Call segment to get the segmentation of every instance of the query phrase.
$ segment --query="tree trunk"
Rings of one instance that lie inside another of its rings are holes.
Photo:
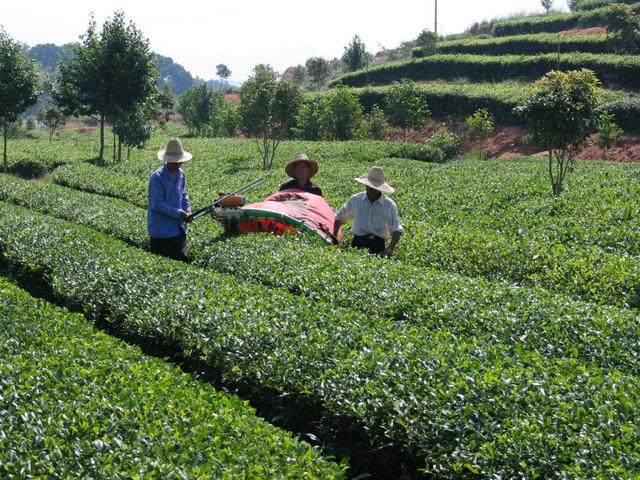
[[[121,163],[122,161],[122,141],[120,137],[118,135],[118,162]]]
[[[51,143],[52,141],[53,129],[49,129],[49,142]]]
[[[113,153],[112,155],[113,159],[113,163],[116,163],[117,156],[116,155],[116,135],[115,131],[112,130],[113,137],[113,141],[112,145],[113,147]]]
[[[105,121],[104,119],[104,115],[100,114],[100,146],[98,164],[102,166],[104,163],[104,148],[105,146],[104,141],[105,143],[104,134],[104,125]]]
[[[554,183],[552,186],[554,196],[560,196],[563,190],[563,186],[561,182],[557,182],[559,183]]]
[[[4,146],[3,151],[4,151],[3,155],[4,171],[5,174],[8,173],[8,169],[7,148],[7,123],[6,118],[3,118],[3,132]]]

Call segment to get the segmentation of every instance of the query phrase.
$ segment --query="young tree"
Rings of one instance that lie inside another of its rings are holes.
[[[304,82],[306,74],[306,69],[304,65],[299,64],[294,68],[293,75],[293,81],[300,85],[302,85]]]
[[[176,98],[171,91],[168,83],[165,83],[164,86],[163,91],[158,93],[156,97],[156,101],[159,115],[159,120],[160,126],[164,128],[164,126],[169,119],[172,113],[175,106]]]
[[[361,40],[359,36],[355,35],[350,43],[344,47],[344,53],[342,57],[342,62],[344,65],[347,72],[354,71],[363,68],[366,64],[368,60],[368,55],[365,44]]]
[[[225,64],[218,64],[216,67],[216,71],[217,75],[220,79],[220,90],[222,90],[225,82],[230,76],[232,72],[231,71]]]
[[[223,107],[221,127],[222,134],[223,134],[229,137],[234,137],[238,129],[239,131],[241,120],[239,110],[239,106],[234,103],[226,103]]]
[[[329,77],[331,68],[328,61],[321,57],[310,57],[306,62],[306,68],[309,75],[312,81],[317,88],[321,87],[325,83]]]
[[[485,144],[486,140],[494,130],[494,121],[488,110],[483,108],[475,111],[474,114],[468,117],[465,122],[471,133],[474,138],[481,140],[480,157],[481,160],[485,159]]]
[[[148,42],[132,22],[125,26],[124,14],[117,11],[112,19],[108,19],[103,25],[101,33],[97,33],[95,20],[91,19],[86,34],[81,37],[81,44],[72,46],[73,53],[72,57],[61,60],[54,96],[55,100],[67,115],[84,115],[97,116],[100,124],[100,142],[99,163],[104,164],[104,127],[106,121],[110,121],[134,111],[138,106],[147,102],[157,89],[156,82],[157,72],[153,53],[150,51]]]
[[[263,161],[263,167],[266,171],[272,168],[276,150],[281,140],[291,136],[302,98],[299,88],[295,83],[279,79],[271,67],[267,65],[257,65],[254,69],[254,74],[242,85],[240,111],[242,131],[249,137],[255,138],[259,152]]]
[[[627,53],[634,54],[640,52],[640,18],[629,5],[623,4],[612,4],[607,8],[605,16],[605,22],[608,32],[613,34],[613,41],[617,51],[621,53]]]
[[[382,141],[389,131],[389,125],[382,108],[378,105],[374,105],[367,119],[368,137],[374,139]]]
[[[540,0],[541,4],[545,10],[548,15],[553,5],[553,0]]]
[[[610,147],[614,145],[623,132],[621,128],[616,123],[614,114],[605,110],[602,111],[598,120],[598,129],[599,135],[597,143],[600,148],[604,150],[604,159],[607,160],[607,153]]]
[[[213,135],[217,134],[219,129],[223,105],[223,100],[221,92],[215,91],[206,83],[201,83],[188,89],[180,98],[178,107],[178,111],[182,116],[189,130],[197,136],[209,135]]]
[[[435,33],[428,30],[429,29],[423,29],[420,33],[416,39],[415,44],[416,47],[422,47],[423,53],[429,54],[433,54],[436,52],[437,46],[438,37]]]
[[[133,147],[143,147],[153,133],[153,123],[152,121],[154,106],[150,104],[139,105],[135,110],[127,112],[115,120],[113,126],[113,132],[117,135],[118,143],[118,161],[122,162],[122,146],[124,145],[127,149],[127,161],[130,157],[130,152]]]
[[[322,102],[320,117],[320,132],[323,137],[330,140],[348,140],[353,138],[354,132],[361,121],[363,111],[357,96],[353,94],[350,87],[342,86],[333,90]]]
[[[2,129],[4,142],[3,155],[4,173],[8,172],[7,141],[9,125],[18,119],[19,115],[32,105],[36,103],[40,88],[38,80],[38,71],[35,61],[23,54],[21,45],[10,38],[4,30],[0,29],[0,125]]]
[[[67,118],[63,112],[57,106],[51,106],[43,110],[42,109],[38,111],[37,119],[44,124],[48,128],[49,132],[49,140],[51,144],[53,134],[62,126],[65,124]]]
[[[589,134],[597,120],[594,110],[600,101],[599,81],[592,71],[584,69],[577,71],[551,71],[532,85],[525,100],[514,109],[524,120],[530,131],[529,138],[535,143],[546,149],[548,153],[548,171],[554,195],[559,196],[563,190],[563,184],[566,174],[574,162],[575,156],[584,145]]]
[[[390,125],[403,129],[404,137],[406,143],[407,133],[409,128],[417,129],[422,128],[431,115],[428,106],[425,94],[422,92],[414,81],[406,79],[399,81],[394,81],[391,85],[385,99],[385,109]]]

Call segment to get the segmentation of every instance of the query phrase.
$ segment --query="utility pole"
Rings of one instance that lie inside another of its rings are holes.
[[[437,0],[435,0],[435,13],[434,28],[434,32],[436,35],[437,37],[437,4],[438,4]]]

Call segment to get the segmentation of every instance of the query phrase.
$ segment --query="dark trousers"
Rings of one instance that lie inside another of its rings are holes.
[[[182,231],[178,236],[169,238],[158,238],[150,237],[150,250],[152,253],[168,257],[177,260],[188,262],[188,258],[186,253],[187,247],[186,234]]]
[[[379,236],[373,235],[365,235],[363,236],[354,236],[351,245],[352,247],[360,249],[368,249],[369,253],[376,255],[382,255],[385,249],[385,240]]]

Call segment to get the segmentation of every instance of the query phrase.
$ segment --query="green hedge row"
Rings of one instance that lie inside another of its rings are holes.
[[[41,478],[312,478],[341,478],[345,466],[323,461],[308,444],[298,442],[288,434],[257,418],[246,404],[238,398],[221,394],[160,360],[142,355],[139,350],[94,330],[83,317],[34,298],[0,276],[0,466],[0,477],[8,479]]]
[[[524,96],[527,90],[527,84],[511,81],[497,83],[436,83],[420,84],[419,87],[426,97],[432,116],[443,117],[452,115],[467,116],[472,114],[479,108],[487,108],[497,122],[512,123],[520,123],[521,119],[513,115],[513,109]],[[388,87],[382,86],[378,87],[354,88],[353,93],[358,96],[360,102],[366,112],[370,112],[374,105],[384,106]]]
[[[5,204],[0,205],[0,250],[9,264],[47,280],[61,299],[81,307],[89,314],[103,313],[118,328],[150,341],[177,345],[184,355],[204,361],[230,379],[249,381],[290,394],[300,393],[341,416],[358,418],[372,434],[378,457],[383,459],[387,442],[402,444],[424,461],[424,471],[448,476],[475,473],[484,476],[507,476],[517,470],[525,477],[559,478],[578,474],[595,478],[630,477],[640,472],[640,459],[636,439],[640,431],[640,390],[637,378],[624,372],[635,372],[640,339],[636,317],[624,312],[578,304],[538,291],[500,287],[502,304],[490,299],[491,311],[479,324],[475,308],[461,311],[456,301],[441,304],[445,309],[424,310],[418,323],[389,321],[336,308],[320,301],[309,305],[291,297],[141,252],[82,228]],[[439,285],[432,278],[425,278],[425,284]],[[478,290],[469,295],[478,300]],[[510,296],[520,300],[505,303]]]
[[[493,82],[511,79],[522,79],[535,80],[552,70],[570,70],[586,68],[594,71],[597,76],[605,86],[614,86],[636,90],[640,89],[640,57],[628,55],[604,55],[581,53],[561,54],[559,58],[555,54],[486,56],[476,55],[435,55],[428,57],[384,64],[346,74],[330,82],[332,87],[342,84],[349,86],[360,87],[368,84],[381,85],[405,78],[417,81],[467,78],[471,82]]]
[[[547,32],[555,32],[572,29],[596,27],[605,25],[607,11],[606,7],[580,13],[556,13],[547,15],[524,17],[496,22],[494,25],[494,36],[508,36]],[[636,3],[631,4],[632,9],[636,12],[640,12],[640,3]]]
[[[505,163],[505,173],[492,168],[459,165],[443,176],[435,172],[421,177],[419,186],[428,192],[425,198],[399,199],[404,220],[409,232],[401,243],[400,253],[405,256],[404,263],[463,274],[539,286],[599,303],[615,305],[636,304],[640,286],[640,236],[634,233],[638,227],[632,222],[622,220],[636,216],[631,204],[602,203],[599,193],[564,201],[558,205],[544,193],[545,185],[540,181],[532,182],[527,175],[528,165],[514,162],[511,166]],[[83,224],[142,248],[147,248],[146,212],[127,203],[54,186],[30,182],[2,175],[0,179],[0,199]],[[198,264],[237,273],[228,263],[237,263],[250,270],[242,258],[231,257],[228,262],[208,260],[223,257],[227,242],[214,242],[223,233],[217,223],[201,220],[190,228],[190,256]],[[267,253],[262,261],[266,266],[256,267],[258,281],[270,283],[269,276],[276,277],[281,267],[269,264]],[[599,222],[574,211],[574,202],[599,213]],[[462,197],[456,191],[439,184],[444,182],[467,185],[467,194]],[[604,190],[608,183],[614,184],[619,180],[593,180]],[[399,282],[403,277],[402,268],[414,268],[403,264],[393,276]],[[619,192],[612,194],[623,199],[634,197],[634,192]],[[323,295],[317,285],[309,295]],[[347,275],[348,268],[339,268],[339,276]],[[424,203],[432,205],[431,211],[424,212]],[[328,268],[332,259],[323,263]]]
[[[613,51],[614,44],[607,40],[607,35],[568,35],[546,34],[531,34],[514,36],[476,39],[472,38],[448,41],[444,41],[437,44],[437,53],[444,54],[506,55],[504,54],[519,55],[525,54],[536,55],[544,53],[556,53],[579,52],[605,54]],[[429,56],[429,52],[423,48],[417,47],[412,50],[412,57],[417,58]]]
[[[443,283],[437,296],[440,302],[469,302],[469,310],[475,310],[477,316],[482,317],[482,309],[475,295],[465,300],[462,292],[486,291],[480,297],[488,299],[495,296],[487,291],[499,290],[478,280],[464,279],[434,272],[430,273],[438,280],[424,284],[419,269],[394,262],[360,261],[360,255],[354,252],[343,252],[341,259],[337,262],[334,250],[303,243],[302,248],[297,244],[301,239],[275,239],[271,236],[248,236],[216,241],[195,226],[192,251],[195,262],[210,269],[255,281],[365,312],[372,312],[381,317],[417,321],[421,314],[434,308],[430,303],[436,295],[428,293],[435,283]],[[501,269],[506,271],[512,263],[522,271],[532,267],[518,263],[536,255],[535,248],[539,248],[535,262],[540,272],[546,270],[559,276],[556,264],[567,263],[568,268],[580,266],[584,269],[589,264],[603,264],[598,269],[593,267],[591,276],[603,279],[602,289],[615,284],[614,271],[625,271],[614,255],[609,255],[609,266],[602,255],[598,260],[583,249],[570,248],[563,251],[560,245],[552,245],[544,257],[538,242],[522,242],[512,245],[508,244],[508,239],[473,230],[466,232],[437,226],[439,239],[428,241],[429,232],[418,232],[420,237],[409,242],[428,242],[427,250],[442,256],[433,263],[465,262],[465,257],[451,260],[466,241],[463,252],[471,260],[473,251],[480,257],[493,249],[497,255],[505,255]],[[57,194],[47,194],[41,186],[18,180],[0,184],[15,192],[14,201],[90,226],[115,237],[129,241],[133,237],[139,238],[139,247],[146,247],[142,211],[123,211],[119,217],[122,224],[119,230],[113,229],[110,219],[116,209],[108,207],[109,199],[103,201],[90,195],[67,191],[69,202],[62,199],[63,189]],[[475,269],[482,269],[486,264],[496,267],[495,260],[502,261],[499,256],[494,260],[477,258]],[[86,215],[78,214],[76,206],[81,203],[93,206]],[[502,303],[501,301],[487,301],[490,316],[494,303]],[[545,284],[544,277],[539,272],[538,283]],[[550,284],[547,278],[547,286],[557,288],[562,284]],[[138,234],[122,235],[127,229]],[[327,290],[326,285],[333,283],[336,288]],[[453,234],[463,240],[452,240]],[[450,254],[443,250],[448,244]],[[54,209],[41,205],[55,205]],[[277,275],[284,271],[291,275]],[[567,281],[570,286],[578,281]],[[567,250],[572,252],[568,258]]]
[[[57,184],[80,189],[101,195],[124,199],[133,204],[143,208],[147,208],[148,188],[148,182],[133,176],[112,174],[107,169],[84,163],[63,165],[54,170],[52,178]]]
[[[573,0],[572,5],[572,10],[578,12],[588,11],[604,7],[618,3],[628,4],[632,4],[637,3],[636,0]]]
[[[599,111],[605,110],[614,114],[616,123],[626,131],[631,132],[640,132],[640,99],[636,98],[631,99],[608,102],[598,107]]]
[[[466,117],[472,115],[478,108],[486,108],[497,123],[514,124],[520,124],[523,120],[512,111],[516,105],[525,98],[529,85],[523,82],[509,81],[494,83],[449,83],[441,82],[420,84],[419,88],[426,97],[432,115],[436,117],[448,117],[453,115],[459,117]],[[365,111],[369,113],[375,104],[384,108],[385,100],[389,87],[383,86],[354,88],[353,93],[357,96]],[[621,101],[629,96],[626,92],[615,90],[604,90],[605,102]],[[624,118],[621,126],[625,129],[631,120]],[[307,97],[312,98],[318,94],[312,94]]]

